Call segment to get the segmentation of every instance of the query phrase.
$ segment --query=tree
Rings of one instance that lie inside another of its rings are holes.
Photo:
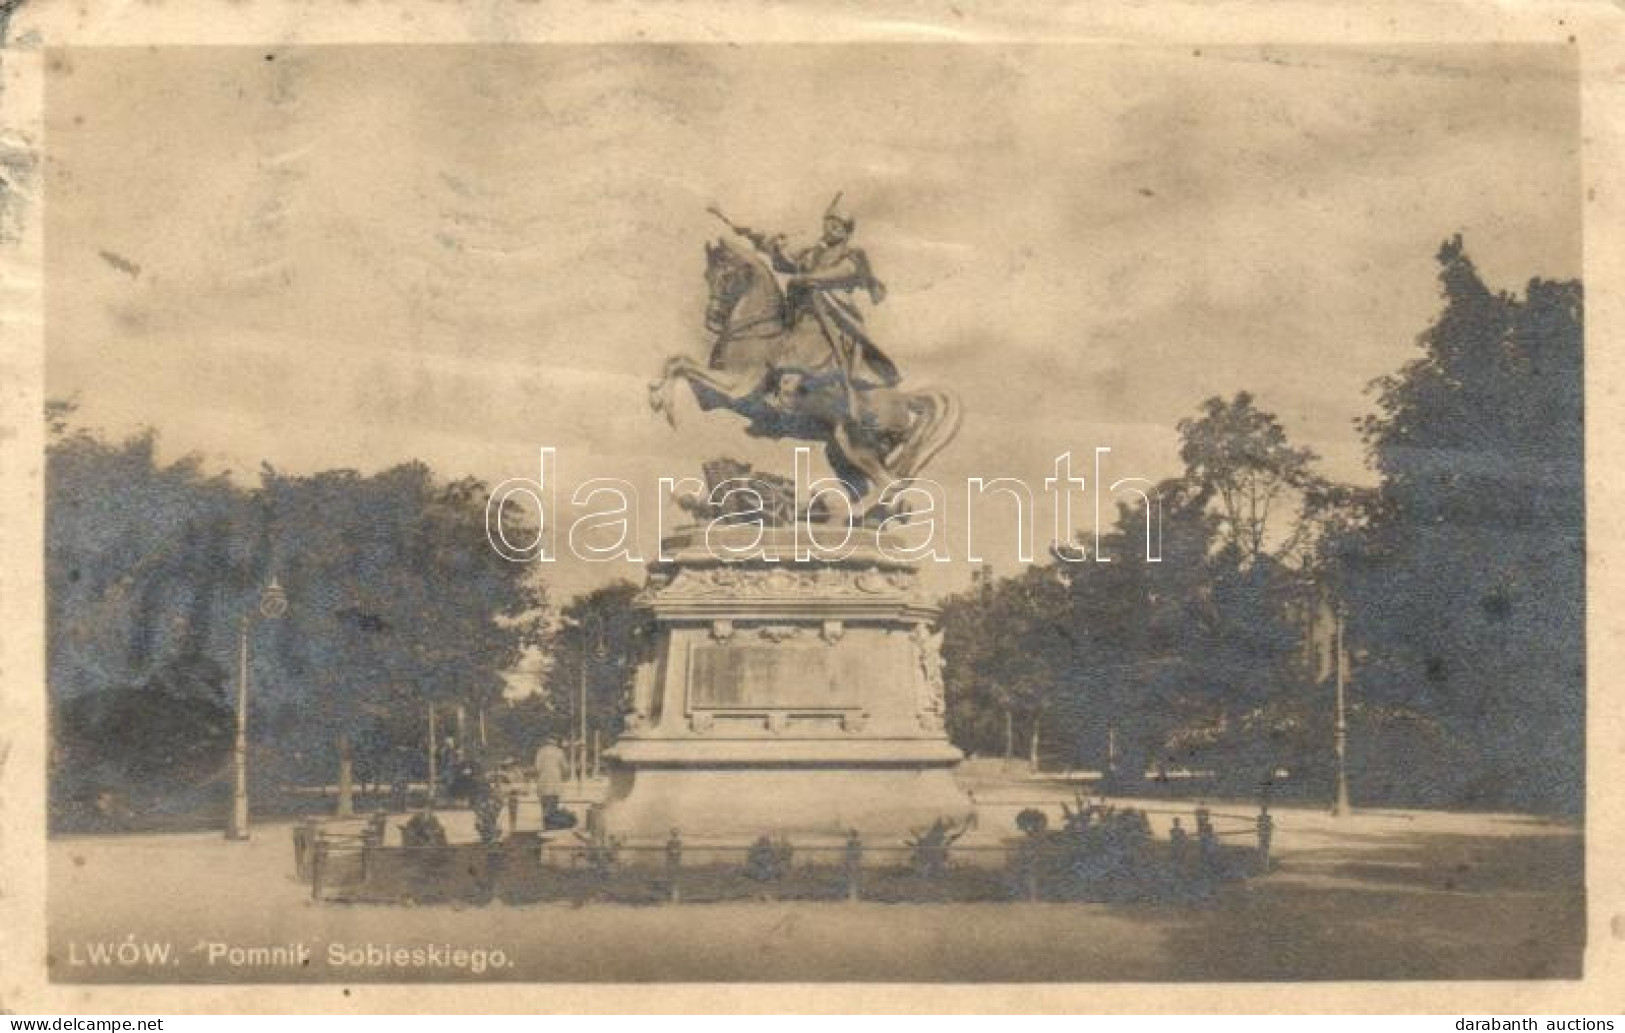
[[[369,476],[346,470],[291,477],[266,467],[255,490],[236,485],[224,474],[205,474],[195,456],[161,464],[151,431],[115,443],[74,425],[72,402],[48,407],[46,564],[49,674],[53,713],[53,789],[105,776],[139,796],[175,796],[178,783],[152,768],[86,763],[82,746],[105,737],[104,750],[158,751],[173,757],[213,757],[208,686],[219,687],[211,665],[236,657],[239,619],[254,610],[260,589],[273,574],[283,582],[291,604],[285,619],[252,627],[250,732],[254,774],[264,783],[329,777],[337,761],[346,799],[355,771],[371,776],[421,774],[427,704],[435,701],[478,709],[495,704],[522,649],[538,637],[536,618],[545,600],[530,568],[505,562],[490,548],[485,535],[485,488],[475,479],[444,481],[416,462]],[[210,772],[188,761],[186,783],[219,794],[226,784],[224,761]],[[178,749],[163,720],[195,738],[197,749]]]
[[[341,794],[347,793],[352,763],[401,777],[427,744],[427,710],[440,704],[478,711],[500,700],[504,678],[534,634],[533,623],[513,619],[541,608],[542,595],[525,567],[506,562],[489,547],[484,530],[485,488],[472,478],[440,483],[423,464],[410,463],[367,477],[352,471],[330,471],[306,477],[289,477],[267,468],[259,495],[275,530],[274,565],[295,605],[274,630],[272,653],[278,679],[304,718],[283,734],[327,738],[340,769]],[[420,750],[401,750],[403,738]]]
[[[72,818],[111,817],[110,807],[146,809],[156,803],[199,802],[200,788],[204,793],[229,758],[236,718],[227,696],[227,672],[221,664],[196,652],[184,652],[162,662],[139,684],[119,684],[73,697],[59,705],[55,736],[57,759],[52,788],[58,812],[71,811]]]
[[[1135,780],[1151,767],[1166,767],[1170,760],[1166,743],[1182,728],[1209,720],[1205,699],[1213,692],[1207,660],[1221,646],[1212,609],[1211,562],[1217,519],[1208,510],[1208,498],[1181,477],[1160,482],[1153,493],[1159,516],[1160,562],[1149,563],[1143,543],[1147,516],[1145,504],[1120,505],[1116,525],[1102,540],[1102,556],[1111,563],[1083,565],[1071,579],[1071,616],[1087,635],[1087,656],[1079,666],[1076,708],[1106,717],[1085,730],[1093,755],[1105,759],[1109,775],[1118,783]]]
[[[944,603],[944,658],[949,691],[949,733],[964,748],[988,752],[1011,749],[1009,728],[1026,727],[1030,755],[1035,755],[1041,726],[1069,765],[1095,762],[1115,784],[1131,783],[1151,767],[1213,765],[1248,790],[1311,747],[1303,738],[1302,627],[1294,618],[1302,577],[1282,561],[1282,550],[1305,535],[1305,501],[1320,484],[1310,471],[1311,454],[1288,443],[1276,420],[1243,393],[1232,402],[1205,402],[1203,419],[1183,421],[1190,470],[1157,486],[1153,514],[1144,502],[1120,506],[1116,525],[1101,538],[1101,555],[1080,564],[1056,561],[998,581],[990,579]],[[1144,545],[1148,515],[1162,544],[1160,562],[1151,562]],[[1290,520],[1288,532],[1272,535],[1272,520]]]
[[[996,581],[985,576],[968,592],[947,599],[943,606],[943,660],[950,736],[965,749],[982,754],[1002,754],[1008,762],[1014,754],[1017,726],[1027,728],[1030,754],[1034,754],[1043,716],[1056,702],[1055,686],[1066,670],[1062,657],[1070,657],[1071,624],[1054,618],[1063,592],[1051,568],[1034,566],[1016,577]]]
[[[236,634],[234,611],[255,574],[256,558],[242,529],[248,517],[242,496],[224,476],[204,474],[195,457],[162,465],[151,431],[111,443],[73,424],[74,404],[59,401],[47,407],[45,578],[47,658],[53,734],[52,769],[53,821],[111,792],[138,806],[183,791],[190,798],[224,789],[224,756],[216,731],[224,669],[207,658],[233,656]]]
[[[1443,310],[1417,340],[1422,355],[1374,384],[1378,412],[1360,422],[1372,467],[1382,477],[1368,527],[1350,539],[1347,573],[1352,633],[1371,653],[1358,676],[1364,698],[1436,717],[1455,754],[1478,760],[1429,773],[1458,805],[1515,806],[1574,811],[1583,803],[1584,672],[1583,298],[1580,283],[1531,280],[1522,299],[1486,287],[1457,236],[1438,252]]]
[[[1250,394],[1242,391],[1229,400],[1213,397],[1202,403],[1199,416],[1178,422],[1184,475],[1160,487],[1171,549],[1155,570],[1147,564],[1127,591],[1143,600],[1138,605],[1143,632],[1125,629],[1141,643],[1127,660],[1146,672],[1140,748],[1153,751],[1159,765],[1212,767],[1238,790],[1255,790],[1278,766],[1301,770],[1305,758],[1323,748],[1305,733],[1312,724],[1316,705],[1307,697],[1303,645],[1303,570],[1298,552],[1314,531],[1311,504],[1330,489],[1314,471],[1315,453],[1292,444],[1276,416],[1259,408]],[[1124,533],[1136,526],[1125,512]]]
[[[567,740],[580,737],[582,715],[580,700],[585,687],[587,726],[601,734],[600,744],[611,742],[623,732],[637,662],[647,644],[647,615],[633,604],[640,588],[624,579],[581,595],[564,608],[552,646],[552,660],[545,675],[545,694],[556,733]]]
[[[46,473],[46,566],[50,677],[55,695],[62,700],[115,685],[140,682],[175,655],[190,651],[224,656],[217,650],[235,640],[235,623],[218,618],[251,576],[252,558],[240,529],[246,518],[242,499],[224,476],[204,476],[195,457],[162,466],[157,462],[155,436],[148,431],[111,444],[84,431],[63,429],[49,443]]]
[[[1180,420],[1176,427],[1182,439],[1180,456],[1186,467],[1186,479],[1215,503],[1221,546],[1233,552],[1237,566],[1250,567],[1269,551],[1278,556],[1294,553],[1302,530],[1302,495],[1317,481],[1311,470],[1317,457],[1311,450],[1292,446],[1275,415],[1257,409],[1250,393],[1240,391],[1230,402],[1214,396],[1201,404],[1202,416]],[[1288,524],[1284,531],[1276,527],[1283,516]]]

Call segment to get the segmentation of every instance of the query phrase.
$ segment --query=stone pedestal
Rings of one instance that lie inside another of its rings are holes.
[[[935,608],[921,600],[917,570],[872,529],[856,529],[849,556],[796,562],[793,526],[761,530],[761,548],[778,560],[721,558],[756,539],[760,529],[748,526],[685,532],[665,542],[666,561],[653,564],[641,603],[650,609],[655,630],[652,651],[639,666],[628,730],[607,754],[612,785],[603,818],[609,834],[628,840],[664,840],[675,827],[689,840],[749,840],[761,835],[836,836],[856,828],[868,840],[898,839],[943,817],[962,819],[974,808],[951,774],[963,755],[947,742]],[[840,532],[821,527],[821,541]]]

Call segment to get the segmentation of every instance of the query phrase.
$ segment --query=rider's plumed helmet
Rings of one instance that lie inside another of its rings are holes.
[[[827,206],[824,216],[825,221],[832,221],[842,226],[847,233],[851,233],[855,227],[855,221],[852,217],[841,214],[838,207],[842,194],[838,192]]]

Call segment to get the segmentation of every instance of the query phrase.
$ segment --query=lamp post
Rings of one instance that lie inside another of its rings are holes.
[[[584,795],[585,772],[587,756],[587,729],[588,659],[586,642],[584,640],[580,660],[578,714],[579,730],[575,774],[578,795]]]
[[[233,753],[234,779],[232,808],[226,832],[226,839],[240,841],[249,840],[248,802],[247,733],[249,682],[249,646],[250,632],[256,613],[251,610],[241,615],[239,623],[239,668],[234,749]],[[268,619],[280,619],[287,612],[288,602],[285,593],[274,576],[261,593],[257,610],[258,616]]]
[[[1334,816],[1346,816],[1350,811],[1346,762],[1347,740],[1346,698],[1345,693],[1348,663],[1344,639],[1346,612],[1342,604],[1338,603],[1334,610],[1335,629],[1334,656],[1336,707],[1334,734],[1334,744],[1336,764],[1336,797],[1332,812]]]
[[[1331,661],[1334,684],[1334,718],[1333,739],[1335,774],[1335,795],[1331,812],[1336,817],[1345,816],[1351,812],[1347,774],[1347,754],[1348,732],[1346,693],[1349,666],[1345,638],[1347,607],[1339,597],[1330,600],[1332,628]],[[1318,652],[1314,642],[1316,622],[1315,615],[1329,593],[1327,581],[1307,572],[1303,580],[1313,591],[1306,609],[1306,638],[1310,647],[1306,654],[1315,658],[1310,664],[1310,679],[1312,684],[1318,681]]]
[[[438,748],[435,705],[432,699],[428,705],[427,772],[426,809],[433,811],[436,802],[438,782],[437,757]]]
[[[601,649],[605,622],[602,614],[594,612],[581,619],[563,615],[559,621],[565,626],[582,631],[583,637],[578,672],[578,736],[574,761],[575,778],[578,794],[583,794],[588,755],[587,699],[588,693],[588,644]],[[588,635],[588,624],[593,629]]]

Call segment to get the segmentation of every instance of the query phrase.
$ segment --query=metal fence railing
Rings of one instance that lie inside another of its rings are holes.
[[[1088,813],[1063,809],[1056,824],[1025,817],[1021,830],[995,841],[959,842],[965,829],[942,823],[903,842],[867,842],[854,831],[843,841],[793,841],[765,836],[748,845],[687,841],[677,829],[665,843],[625,843],[599,835],[513,831],[496,843],[384,845],[385,816],[333,828],[309,821],[294,829],[295,871],[317,901],[384,903],[592,901],[647,904],[769,900],[921,902],[974,901],[1156,901],[1200,899],[1224,882],[1269,871],[1274,822],[1266,809],[1254,815],[1214,812],[1202,806],[1186,813],[1091,807]],[[1152,834],[1150,815],[1173,817],[1165,837]]]

